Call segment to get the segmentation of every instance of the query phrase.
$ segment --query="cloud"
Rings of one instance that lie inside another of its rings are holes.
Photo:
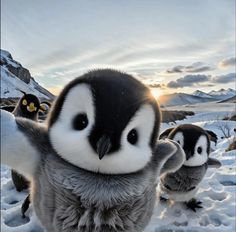
[[[196,62],[191,65],[185,66],[177,65],[179,66],[174,66],[173,68],[166,70],[166,73],[172,74],[173,73],[180,73],[184,72],[191,73],[195,73],[207,71],[213,70],[213,68],[201,62]]]
[[[154,83],[152,84],[148,84],[150,88],[163,88],[166,86],[164,84],[160,84]]]
[[[194,85],[202,82],[206,82],[210,80],[210,76],[206,75],[202,75],[198,74],[199,75],[187,75],[182,78],[180,78],[175,81],[170,81],[167,85],[167,87],[172,88],[178,88],[190,86],[194,86]]]
[[[231,67],[236,65],[236,57],[230,57],[232,58],[227,58],[219,62],[218,66],[221,68],[226,68]]]
[[[182,73],[183,71],[184,66],[176,66],[172,68],[167,70],[166,73]]]
[[[218,76],[212,78],[212,82],[217,83],[225,83],[236,82],[236,73],[229,73],[229,74]]]

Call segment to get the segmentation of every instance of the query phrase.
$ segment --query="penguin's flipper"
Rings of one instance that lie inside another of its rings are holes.
[[[29,139],[29,138],[23,130],[19,128],[17,120],[14,115],[6,111],[0,110],[1,126],[1,159],[2,163],[7,165],[26,177],[26,178],[30,180],[34,172],[39,161],[40,155],[38,151]],[[28,121],[30,125],[28,126],[31,131],[33,127],[37,127],[37,123],[27,119],[19,118],[19,121],[26,122]]]
[[[30,203],[30,195],[28,195],[24,201],[21,207],[22,218],[25,218],[25,214],[29,207]]]
[[[208,158],[208,159],[207,163],[209,168],[220,168],[221,166],[221,162],[219,160],[212,158]]]
[[[164,139],[168,137],[172,130],[174,130],[174,128],[169,128],[167,129],[163,132],[162,133],[159,137],[159,139]]]
[[[182,148],[177,142],[167,139],[163,140],[159,140],[157,144],[156,152],[155,152],[158,160],[158,164],[160,172],[161,175],[165,173],[168,173],[177,171],[182,165],[185,161],[185,153]]]
[[[13,170],[12,169],[11,174],[12,180],[15,187],[18,192],[20,192],[26,189],[28,189],[29,185],[29,181],[28,181],[21,175]]]
[[[188,209],[190,209],[195,212],[196,212],[196,209],[199,208],[199,209],[204,207],[201,206],[202,202],[200,201],[198,201],[194,198],[193,197],[190,201],[186,202],[185,201],[185,205],[186,205]]]

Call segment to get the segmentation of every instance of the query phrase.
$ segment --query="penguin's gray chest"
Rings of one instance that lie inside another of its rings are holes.
[[[111,183],[111,179],[107,179],[91,173],[90,174],[86,171],[82,170],[75,172],[71,166],[67,166],[59,163],[51,160],[47,160],[46,165],[42,165],[35,177],[36,180],[33,193],[35,210],[37,215],[45,224],[43,225],[47,231],[54,232],[58,231],[69,232],[79,231],[114,232],[125,232],[142,231],[149,221],[152,214],[155,203],[155,185],[145,187],[145,188],[138,186],[131,182],[132,186],[124,187],[129,184],[129,180],[123,183],[117,178]]]
[[[204,165],[196,167],[192,167],[182,166],[177,172],[168,174],[161,178],[161,183],[164,187],[170,191],[183,192],[187,192],[193,190],[200,183],[203,178],[205,174],[207,169],[207,165],[205,163]]]

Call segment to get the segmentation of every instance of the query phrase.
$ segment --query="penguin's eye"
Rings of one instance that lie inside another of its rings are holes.
[[[138,134],[136,129],[132,129],[128,134],[127,138],[128,142],[132,144],[133,145],[135,145],[137,143],[138,139]]]
[[[198,154],[201,154],[202,153],[202,149],[203,148],[199,147],[197,149]]]
[[[27,100],[25,98],[22,102],[23,105],[27,105]]]
[[[73,121],[73,128],[76,130],[82,130],[86,128],[88,124],[88,119],[86,114],[82,113],[77,115],[76,115]]]

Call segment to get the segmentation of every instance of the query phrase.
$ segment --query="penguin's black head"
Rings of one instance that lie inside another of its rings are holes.
[[[32,119],[36,117],[38,112],[40,108],[40,102],[38,98],[34,95],[32,94],[28,94],[24,93],[23,97],[19,100],[19,102],[17,106],[21,111],[21,115],[27,118]]]
[[[54,148],[61,157],[73,164],[82,168],[92,171],[115,174],[120,173],[128,173],[137,171],[141,169],[150,161],[157,137],[160,124],[160,115],[159,108],[155,99],[151,94],[149,89],[140,82],[129,75],[113,70],[96,70],[88,73],[76,79],[68,84],[61,93],[54,105],[49,120],[49,129],[50,139]]]
[[[207,161],[210,151],[210,141],[208,131],[207,131],[202,128],[201,127],[190,124],[184,124],[178,126],[174,128],[170,128],[166,130],[160,135],[160,139],[168,138],[174,140],[180,144],[184,150],[186,155],[186,160],[184,164],[186,166],[198,166],[202,165]]]
[[[210,142],[209,137],[206,131],[200,127],[195,125],[189,124],[184,124],[176,127],[169,131],[168,138],[173,140],[177,142],[181,145],[185,152],[186,156],[186,160],[184,164],[186,166],[198,166],[202,165],[207,162],[208,157],[210,152]]]

